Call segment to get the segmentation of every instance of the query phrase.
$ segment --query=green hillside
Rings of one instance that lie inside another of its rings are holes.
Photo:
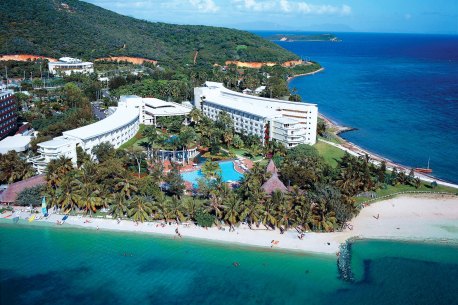
[[[25,53],[55,57],[70,56],[88,60],[108,56],[132,56],[158,60],[162,63],[192,63],[195,52],[198,49],[198,64],[222,63],[226,60],[257,61],[272,61],[281,62],[298,58],[297,56],[273,43],[247,32],[232,29],[204,26],[176,25],[161,23],[153,23],[121,15],[85,2],[70,0],[61,1],[55,0],[1,0],[0,5],[0,54],[21,54]]]

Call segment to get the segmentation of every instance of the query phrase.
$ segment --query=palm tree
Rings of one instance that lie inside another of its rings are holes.
[[[200,210],[203,204],[202,201],[194,197],[187,197],[183,198],[183,209],[188,219],[190,219],[195,220],[195,216],[198,210]]]
[[[229,223],[230,227],[230,229],[234,229],[234,225],[238,223],[239,222],[241,207],[241,202],[237,195],[233,192],[231,192],[228,196],[223,199],[224,207],[224,220],[225,220]]]
[[[92,182],[86,183],[79,183],[78,186],[77,192],[80,196],[81,200],[78,205],[80,208],[84,209],[85,213],[89,213],[96,212],[98,207],[101,207],[103,204],[102,198],[100,196],[100,192],[97,188],[97,185]]]
[[[250,228],[250,230],[253,223],[258,223],[262,215],[263,211],[263,205],[258,202],[260,201],[245,200],[242,205],[241,214],[240,218],[243,220],[246,220]]]
[[[76,192],[78,184],[73,178],[69,176],[65,176],[62,180],[60,185],[56,192],[55,196],[55,200],[51,200],[51,205],[55,205],[65,210],[73,210],[81,204],[82,200],[81,196]]]
[[[171,217],[173,217],[177,222],[178,223],[184,221],[186,217],[184,215],[183,210],[183,203],[178,197],[174,195],[171,199],[167,201],[168,209],[170,212]]]
[[[128,214],[134,221],[138,222],[138,221],[142,222],[146,221],[150,219],[150,216],[153,212],[153,205],[152,203],[148,201],[146,197],[139,196],[135,196],[130,200],[129,201],[129,205]]]
[[[163,192],[159,192],[155,197],[155,201],[153,206],[155,214],[155,218],[158,219],[162,219],[166,221],[171,218],[171,215],[168,203],[168,199],[164,194]]]
[[[130,180],[127,178],[121,178],[123,179],[118,179],[118,181],[115,186],[115,190],[120,192],[124,195],[126,199],[130,199],[133,195],[134,193],[138,191],[138,189],[134,183]]]
[[[234,137],[234,134],[232,130],[228,128],[229,129],[224,130],[223,135],[224,142],[225,142],[228,148],[230,148],[232,142]]]
[[[221,176],[211,183],[215,186],[210,191],[210,196],[209,200],[206,205],[207,212],[214,214],[218,220],[221,220],[223,213],[225,207],[223,203],[223,199],[228,195],[229,189],[226,184],[221,181]]]
[[[66,174],[74,169],[73,164],[71,159],[64,156],[60,156],[59,158],[52,160],[48,163],[46,173],[47,171],[47,176],[49,175],[56,174],[62,176],[66,175]]]
[[[197,124],[195,125],[199,125],[200,122],[202,118],[202,114],[201,111],[197,108],[193,108],[190,113],[191,120]]]
[[[125,196],[121,193],[115,193],[109,197],[112,204],[110,209],[110,213],[115,219],[118,218],[122,218],[126,214],[128,206],[127,207],[127,202]]]
[[[221,169],[218,163],[210,160],[207,160],[203,165],[201,168],[201,170],[204,176],[208,179],[212,178],[220,174],[221,173]]]
[[[274,191],[271,196],[264,204],[264,208],[263,213],[261,219],[266,228],[273,227],[277,226],[277,217],[276,217],[279,206],[284,200],[284,196],[282,192],[278,191]]]
[[[290,225],[294,225],[295,215],[295,210],[294,205],[290,197],[289,196],[285,196],[281,203],[279,204],[277,212],[277,224],[279,227],[281,231],[286,231],[289,229]]]

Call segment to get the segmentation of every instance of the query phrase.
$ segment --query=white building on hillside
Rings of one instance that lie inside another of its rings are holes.
[[[201,110],[203,114],[213,120],[217,119],[220,112],[224,111],[228,113],[234,122],[234,127],[236,132],[248,134],[253,134],[259,136],[264,144],[266,140],[275,140],[280,142],[288,148],[292,148],[300,144],[307,144],[312,145],[316,143],[316,134],[318,110],[317,106],[313,104],[298,102],[293,102],[275,99],[271,99],[248,95],[232,91],[227,89],[220,83],[210,82],[206,82],[204,87],[199,87],[194,89],[195,100],[194,101],[195,107]]]
[[[93,62],[84,62],[78,59],[67,57],[62,57],[56,62],[49,62],[48,65],[49,72],[56,75],[69,75],[72,73],[93,73],[94,71]]]

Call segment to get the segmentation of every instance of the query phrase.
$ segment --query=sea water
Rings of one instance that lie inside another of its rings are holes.
[[[238,304],[453,304],[457,304],[458,279],[458,247],[449,245],[436,245],[382,241],[360,241],[353,244],[353,263],[357,281],[350,283],[339,279],[335,255],[320,255],[218,244],[184,238],[179,240],[155,235],[111,232],[38,224],[21,224],[15,225],[3,219],[0,223],[0,304],[7,304]]]
[[[436,35],[356,33],[335,33],[343,42],[276,42],[280,45],[304,58],[319,62],[326,70],[313,76],[297,77],[290,82],[290,88],[296,88],[304,101],[318,104],[319,111],[337,123],[358,129],[342,135],[345,139],[401,164],[412,167],[426,167],[429,159],[435,176],[458,184],[458,36]],[[261,32],[260,35],[271,34]]]

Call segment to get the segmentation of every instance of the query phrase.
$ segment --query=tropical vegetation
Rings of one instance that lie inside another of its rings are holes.
[[[227,60],[282,62],[299,58],[296,55],[271,42],[251,33],[231,29],[205,26],[179,25],[149,22],[121,15],[82,1],[70,0],[63,2],[48,0],[5,0],[0,2],[0,10],[2,14],[0,21],[0,54],[16,54],[20,53],[42,55],[53,57],[71,56],[76,58],[91,59],[112,56],[132,56],[158,60],[160,64],[175,65],[194,64],[195,55],[197,64],[210,65],[217,63],[223,64]]]

